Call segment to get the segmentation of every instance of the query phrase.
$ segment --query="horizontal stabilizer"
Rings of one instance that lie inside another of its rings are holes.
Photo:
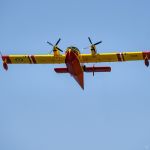
[[[67,68],[54,68],[55,72],[58,73],[69,73]]]
[[[110,72],[111,71],[111,67],[94,67],[94,66],[92,67],[88,67],[84,66],[83,68],[84,72]]]

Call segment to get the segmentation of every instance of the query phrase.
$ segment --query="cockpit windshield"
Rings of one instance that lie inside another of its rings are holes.
[[[80,54],[80,52],[78,48],[73,46],[71,46],[67,48],[66,52],[70,49],[71,50],[78,54]]]

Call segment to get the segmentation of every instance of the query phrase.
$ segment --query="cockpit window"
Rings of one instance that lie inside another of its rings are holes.
[[[79,49],[73,46],[70,47],[69,48],[68,46],[67,51],[70,49],[76,53],[80,54],[78,53],[80,53]]]

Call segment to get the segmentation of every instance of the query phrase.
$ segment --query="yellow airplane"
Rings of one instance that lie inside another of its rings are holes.
[[[90,63],[111,62],[118,62],[131,61],[144,60],[144,62],[147,67],[149,66],[150,52],[150,51],[133,52],[111,53],[97,53],[96,49],[96,45],[97,45],[103,42],[101,41],[93,44],[90,37],[88,37],[89,41],[91,45],[90,46],[91,53],[89,54],[81,54],[78,48],[73,46],[68,47],[65,52],[65,54],[61,54],[60,52],[64,52],[58,47],[58,45],[61,39],[58,40],[55,45],[54,45],[49,42],[46,42],[53,47],[53,54],[35,55],[1,55],[3,63],[3,68],[8,71],[8,64],[66,64],[66,67],[62,68],[54,68],[55,72],[58,73],[70,73],[78,83],[81,87],[83,90],[84,88],[84,72],[92,72],[94,77],[94,72],[109,72],[111,71],[111,67],[106,66],[102,67],[96,67],[93,65],[92,67],[88,67],[83,63]]]

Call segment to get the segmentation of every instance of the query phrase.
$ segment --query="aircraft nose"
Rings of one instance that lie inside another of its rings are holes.
[[[70,61],[70,62],[74,60],[75,58],[75,54],[70,50],[69,49],[66,55],[66,60]]]

